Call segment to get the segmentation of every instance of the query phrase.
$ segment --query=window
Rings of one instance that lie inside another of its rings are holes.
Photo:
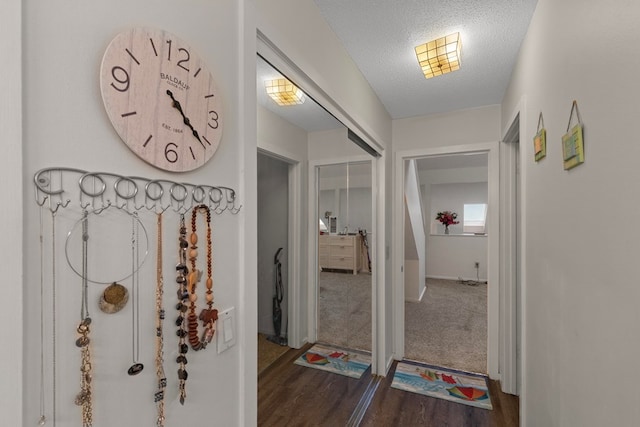
[[[487,209],[487,204],[464,204],[463,225],[463,233],[485,233],[485,228]]]

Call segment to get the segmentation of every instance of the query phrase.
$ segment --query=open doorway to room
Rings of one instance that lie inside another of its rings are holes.
[[[262,371],[276,360],[288,350],[288,297],[289,267],[288,263],[289,251],[289,212],[290,208],[289,185],[290,164],[282,160],[258,151],[257,159],[258,193],[258,251],[258,355],[258,372]]]
[[[394,321],[395,325],[394,350],[397,358],[405,358],[405,343],[406,299],[412,296],[406,282],[411,279],[410,263],[405,259],[406,248],[405,223],[407,219],[404,213],[407,182],[407,174],[411,169],[406,166],[408,160],[415,167],[416,159],[434,156],[469,156],[481,153],[487,154],[487,194],[486,239],[487,253],[486,258],[487,304],[486,314],[487,328],[486,351],[486,373],[493,379],[501,378],[501,358],[504,350],[501,346],[501,319],[505,308],[501,306],[500,267],[500,228],[498,211],[500,211],[500,150],[498,141],[488,143],[473,143],[455,146],[427,148],[396,152],[394,205],[397,213],[394,217],[393,261],[394,269]],[[414,275],[416,287],[424,284],[427,275],[426,254],[422,254],[425,260],[416,264],[425,268]],[[427,233],[431,235],[431,218],[427,221],[422,221],[426,231],[422,233],[426,240]],[[477,278],[474,260],[470,266],[470,274],[462,276],[472,279]],[[444,226],[437,221],[435,231],[435,235],[439,232],[444,234]],[[414,187],[418,187],[417,171],[414,175]],[[424,290],[416,292],[418,299],[423,297]],[[419,248],[427,249],[426,243],[415,245]],[[479,278],[483,279],[482,265],[480,264]],[[454,274],[454,279],[460,274]],[[464,237],[451,237],[460,239]]]
[[[470,372],[487,373],[487,296],[488,232],[487,222],[488,206],[488,156],[486,152],[438,155],[405,160],[405,219],[404,223],[405,249],[405,335],[404,358]]]

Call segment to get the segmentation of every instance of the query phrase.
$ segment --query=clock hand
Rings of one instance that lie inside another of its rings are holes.
[[[206,149],[206,146],[202,142],[197,131],[193,127],[190,122],[189,118],[185,115],[179,102],[174,98],[173,93],[169,90],[167,90],[166,93],[171,98],[172,102],[172,106],[179,111],[183,118],[183,123],[188,126],[191,130],[194,137],[200,142],[202,146]]]

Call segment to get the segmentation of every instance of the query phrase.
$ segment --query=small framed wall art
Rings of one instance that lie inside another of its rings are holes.
[[[542,112],[540,112],[538,124],[537,128],[537,132],[533,139],[534,147],[534,151],[535,161],[537,162],[546,156],[546,130],[544,126],[544,122]]]
[[[585,159],[584,152],[583,128],[577,104],[577,103],[574,99],[566,132],[562,137],[563,161],[565,171],[571,169],[583,163]],[[575,126],[571,127],[571,121],[575,110],[578,122]]]

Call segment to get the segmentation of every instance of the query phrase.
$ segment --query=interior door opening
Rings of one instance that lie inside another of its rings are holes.
[[[262,371],[288,350],[287,332],[289,327],[288,308],[289,301],[288,294],[289,270],[288,260],[289,248],[289,164],[281,160],[258,152],[257,170],[258,178],[258,327],[258,372]]]
[[[487,237],[491,231],[487,226],[488,186],[488,156],[486,152],[440,155],[405,160],[404,245],[405,286],[404,358],[433,365],[480,373],[487,373],[488,322],[487,283],[488,248]]]

